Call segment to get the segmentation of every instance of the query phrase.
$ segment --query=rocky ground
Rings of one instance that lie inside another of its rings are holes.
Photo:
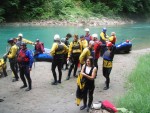
[[[38,21],[26,22],[19,22],[7,23],[3,23],[3,25],[14,25],[12,26],[17,25],[17,26],[21,25],[25,26],[25,25],[29,26],[27,25],[42,26],[103,26],[118,25],[129,24],[127,23],[131,24],[136,22],[135,21],[128,19],[119,19],[121,18],[112,19],[104,17],[100,19],[95,17],[92,17],[88,19],[78,19],[74,21],[64,20],[42,20]]]
[[[53,78],[51,70],[51,63],[47,62],[36,62],[32,69],[31,74],[31,76],[33,84],[33,88],[31,91],[27,92],[26,93],[25,89],[20,89],[20,86],[22,86],[22,80],[21,82],[20,78],[18,82],[11,82],[12,76],[10,71],[8,69],[9,76],[4,78],[0,78],[0,98],[5,100],[2,102],[0,102],[0,113],[86,113],[86,110],[80,111],[80,107],[76,105],[75,102],[76,82],[76,78],[75,78],[71,76],[70,80],[66,81],[67,71],[63,71],[62,83],[53,87],[50,83],[53,81]],[[108,90],[103,90],[105,78],[102,75],[102,58],[99,59],[99,66],[98,75],[95,81],[96,88],[95,89],[94,96],[94,100],[93,102],[101,101],[106,99],[112,102],[113,103],[115,103],[118,98],[124,94],[127,90],[125,87],[126,80],[127,81],[128,74],[135,68],[138,57],[146,53],[150,53],[150,48],[148,49],[132,51],[128,54],[119,54],[115,55],[113,64],[113,68],[110,77],[111,75],[110,89]],[[81,102],[80,106],[83,104]]]

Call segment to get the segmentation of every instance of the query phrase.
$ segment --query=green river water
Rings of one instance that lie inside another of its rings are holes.
[[[39,39],[43,42],[44,42],[45,47],[50,49],[52,45],[53,41],[53,36],[56,34],[58,34],[62,37],[60,38],[64,38],[67,33],[76,34],[80,35],[85,34],[84,29],[86,27],[76,27],[64,26],[66,27],[60,26],[37,26],[11,26],[7,25],[3,26],[1,24],[0,29],[0,56],[1,58],[3,54],[6,53],[7,44],[7,40],[10,38],[12,38],[17,37],[18,33],[22,33],[24,37],[24,38],[34,41],[38,38]],[[134,24],[117,26],[107,26],[107,33],[110,37],[110,35],[112,31],[116,32],[117,39],[117,43],[119,43],[126,40],[127,39],[131,40],[134,38],[133,42],[132,40],[133,46],[133,50],[137,49],[141,49],[150,47],[150,23],[138,23]],[[98,26],[100,27],[89,27],[90,31],[90,35],[91,34],[95,33],[100,34],[101,31],[103,26]],[[31,49],[33,49],[33,46],[29,45],[31,46],[27,46]],[[70,42],[72,39],[71,37]]]

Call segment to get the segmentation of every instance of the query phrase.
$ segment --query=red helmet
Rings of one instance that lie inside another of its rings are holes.
[[[129,43],[129,40],[126,40],[126,43]]]
[[[107,47],[111,47],[112,45],[111,41],[110,43],[109,41],[106,45]]]

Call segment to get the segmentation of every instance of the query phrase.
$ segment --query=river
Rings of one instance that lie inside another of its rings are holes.
[[[24,38],[28,39],[32,41],[35,41],[37,38],[41,40],[40,41],[44,42],[44,46],[47,48],[51,48],[53,41],[53,36],[56,34],[58,34],[62,37],[60,38],[64,38],[67,33],[76,34],[80,35],[85,34],[84,29],[86,27],[73,27],[55,26],[20,26],[4,25],[6,26],[1,25],[0,28],[0,41],[1,39],[0,46],[0,56],[1,58],[3,54],[6,53],[7,44],[7,40],[10,38],[12,38],[17,37],[18,33],[22,33],[24,37]],[[150,47],[150,23],[138,23],[134,24],[127,25],[113,26],[107,26],[107,33],[110,37],[110,35],[112,31],[116,32],[117,39],[117,43],[119,43],[128,39],[128,40],[132,40],[133,45],[133,49],[141,49]],[[89,27],[90,31],[90,35],[91,34],[95,33],[100,34],[101,31],[103,26],[98,26],[100,27]],[[28,47],[33,50],[33,46],[29,45]],[[72,39],[71,37],[70,42]]]

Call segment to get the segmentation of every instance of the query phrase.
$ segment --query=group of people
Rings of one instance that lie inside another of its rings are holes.
[[[87,106],[87,112],[91,106],[93,99],[94,87],[95,89],[94,80],[98,73],[97,74],[98,66],[98,60],[101,55],[103,58],[103,75],[106,79],[105,84],[106,82],[106,87],[105,85],[104,90],[110,89],[109,88],[110,79],[109,77],[112,67],[112,63],[116,46],[115,48],[116,37],[115,32],[112,32],[110,38],[106,33],[107,29],[103,28],[101,33],[100,34],[100,39],[98,39],[98,35],[96,34],[90,35],[89,31],[90,31],[87,27],[85,30],[86,34],[79,37],[77,34],[73,35],[73,41],[71,41],[69,45],[66,45],[63,40],[62,42],[59,35],[57,33],[54,37],[54,42],[51,49],[50,53],[53,57],[52,66],[52,71],[54,79],[54,80],[51,85],[56,85],[61,82],[62,74],[62,66],[64,63],[64,59],[66,63],[67,62],[70,61],[71,63],[66,80],[69,80],[70,78],[71,73],[74,67],[73,77],[77,77],[77,74],[76,74],[79,63],[81,66],[81,73],[85,82],[83,101],[83,106],[79,109],[84,110]],[[59,78],[57,80],[57,76],[55,70],[56,67],[58,67],[59,74]],[[87,94],[89,94],[89,100],[87,105],[87,103]]]
[[[76,34],[73,35],[73,39],[69,44],[69,40],[72,36],[70,33],[67,34],[65,39],[64,37],[62,40],[58,34],[54,35],[54,42],[50,51],[50,55],[53,56],[52,64],[51,68],[54,79],[54,81],[50,84],[55,85],[56,85],[61,83],[62,75],[62,71],[63,65],[66,65],[66,69],[68,69],[68,62],[71,62],[66,79],[67,80],[69,80],[71,75],[72,70],[74,69],[73,76],[77,78],[77,71],[79,63],[81,65],[81,69],[80,73],[82,74],[85,81],[84,95],[83,100],[83,106],[79,109],[84,110],[87,106],[87,112],[91,106],[93,99],[94,87],[95,89],[94,81],[97,75],[98,75],[97,70],[98,72],[98,60],[102,55],[103,59],[103,75],[106,79],[105,84],[106,82],[106,87],[105,85],[104,90],[110,89],[109,88],[110,79],[109,77],[112,67],[112,63],[114,55],[116,38],[115,32],[112,32],[110,38],[106,33],[107,29],[103,28],[101,33],[100,34],[100,40],[98,34],[94,34],[90,35],[90,31],[87,27],[85,30],[85,35],[81,35],[80,37]],[[5,58],[8,58],[10,63],[10,67],[14,75],[13,83],[19,80],[18,72],[20,73],[20,77],[24,85],[19,88],[24,88],[29,87],[25,90],[29,92],[32,88],[32,81],[30,75],[30,71],[31,71],[34,58],[34,56],[35,55],[39,54],[44,52],[44,48],[43,43],[41,43],[38,38],[35,43],[23,39],[23,34],[18,34],[18,38],[12,38],[8,40],[8,44],[11,46],[8,52],[5,56]],[[35,51],[33,55],[32,51],[27,49],[27,44],[31,44],[35,45]],[[57,77],[55,69],[58,68],[59,76]],[[89,101],[87,105],[87,95],[89,92]],[[27,85],[26,80],[27,78],[28,83]]]

